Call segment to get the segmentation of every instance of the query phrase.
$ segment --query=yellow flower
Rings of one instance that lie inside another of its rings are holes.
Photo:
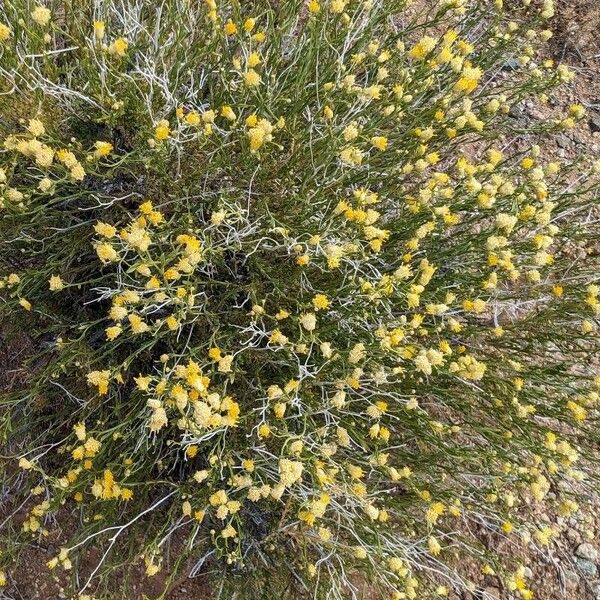
[[[85,447],[81,445],[79,446],[78,446],[72,450],[71,455],[74,460],[82,460],[85,456]]]
[[[154,562],[150,559],[146,558],[145,560],[146,570],[146,574],[150,577],[152,577],[156,575],[160,570],[160,565],[154,564]]]
[[[229,36],[233,35],[237,33],[237,27],[235,23],[230,19],[226,22],[224,29],[225,33]]]
[[[244,75],[244,81],[247,86],[251,87],[255,87],[259,85],[261,81],[260,76],[254,69],[249,69]]]
[[[96,252],[100,260],[105,264],[117,261],[119,256],[115,249],[111,245],[107,243],[102,243],[96,246]]]
[[[208,354],[211,359],[216,361],[220,360],[221,356],[221,351],[218,347],[214,347],[209,350]]]
[[[261,63],[261,59],[259,54],[257,52],[253,52],[248,56],[247,65],[249,68],[253,68],[257,66]]]
[[[108,327],[105,331],[107,340],[111,341],[115,339],[122,333],[122,329],[120,326],[116,325],[114,326]]]
[[[87,378],[87,382],[91,385],[95,385],[98,389],[98,393],[101,395],[106,395],[108,391],[110,373],[107,369],[102,371],[95,371],[88,373]],[[87,450],[89,444],[91,446],[91,441],[94,438],[89,438],[85,445]]]
[[[595,330],[595,324],[591,321],[587,319],[581,322],[581,331],[586,334],[590,333]]]
[[[580,119],[584,117],[586,113],[585,109],[582,105],[578,104],[574,104],[569,107],[569,115],[572,117],[576,119]]]
[[[43,124],[40,120],[36,119],[31,119],[28,124],[27,130],[35,137],[41,136],[45,133],[45,129]]]
[[[474,91],[477,86],[479,81],[483,75],[483,71],[480,68],[466,67],[462,72],[461,76],[454,86],[454,90],[458,92],[470,93],[470,92]]]
[[[126,501],[130,500],[133,498],[134,494],[133,490],[127,489],[121,489],[120,494],[121,499],[122,499]]]
[[[171,315],[165,319],[165,323],[166,323],[168,328],[172,331],[174,331],[179,327],[179,323],[175,316]]]
[[[303,471],[303,464],[298,461],[293,461],[286,458],[281,458],[279,461],[279,467],[280,481],[285,487],[289,487],[301,479]]]
[[[216,115],[214,111],[212,110],[206,110],[208,111],[204,111],[201,115],[202,121],[206,124],[211,124],[215,121]]]
[[[315,310],[322,310],[326,309],[330,306],[330,302],[326,295],[322,294],[316,294],[312,301],[314,306]]]
[[[56,156],[59,161],[63,163],[66,167],[70,169],[74,167],[78,164],[77,158],[75,156],[72,152],[65,149],[60,149],[56,152]]]
[[[128,48],[128,40],[122,37],[119,37],[110,45],[108,50],[111,55],[121,57],[125,56]]]
[[[190,111],[185,117],[185,119],[186,123],[192,126],[196,126],[200,124],[201,120],[200,115],[196,112],[194,111]]]
[[[235,528],[230,524],[226,527],[226,528],[221,531],[221,536],[224,538],[231,538],[236,536],[237,532]]]
[[[71,168],[70,173],[71,178],[75,181],[82,181],[85,177],[86,173],[81,164],[77,163],[76,165]]]
[[[308,3],[308,9],[310,13],[314,14],[318,13],[321,9],[320,3],[316,0],[310,0]]]
[[[33,464],[29,460],[24,457],[23,457],[19,459],[18,465],[21,469],[26,470],[30,470],[33,466]]]
[[[514,527],[513,526],[511,522],[507,521],[505,521],[502,525],[501,527],[504,533],[508,534],[512,532]]]
[[[348,147],[340,152],[340,158],[343,163],[350,166],[358,166],[362,164],[363,156],[363,152],[359,148],[355,147]]]
[[[23,308],[27,311],[31,311],[32,307],[31,303],[27,300],[25,298],[21,298],[19,301],[20,306]]]
[[[430,36],[424,36],[409,52],[409,55],[411,58],[423,60],[435,47],[437,43],[435,39]]]
[[[260,438],[266,438],[270,436],[271,434],[271,430],[268,424],[264,423],[260,425],[258,430],[258,434]]]
[[[435,556],[439,555],[441,550],[441,546],[438,541],[435,537],[431,536],[428,540],[428,546],[430,553],[434,556]]]
[[[250,32],[254,29],[256,23],[256,19],[252,18],[248,18],[244,23],[244,30],[249,33]]]
[[[116,228],[113,226],[99,221],[94,227],[94,230],[100,235],[108,238],[116,236]]]
[[[104,157],[109,155],[113,151],[113,146],[110,142],[98,141],[95,144],[95,150],[94,155],[98,158]]]
[[[532,168],[533,167],[535,163],[534,159],[530,157],[525,157],[521,162],[521,166],[524,170],[528,170]]]
[[[376,136],[371,138],[371,142],[375,148],[376,148],[381,151],[387,150],[386,149],[388,144],[388,141],[387,137],[381,136]]]
[[[330,11],[334,14],[339,14],[343,12],[346,6],[347,2],[347,0],[331,0],[330,5]]]
[[[38,5],[34,9],[31,13],[32,19],[38,24],[42,26],[46,26],[50,21],[51,17],[51,13],[49,9],[45,7]]]
[[[228,373],[232,371],[231,367],[233,360],[233,355],[228,355],[219,359],[218,364],[218,372],[223,373]]]
[[[138,315],[134,314],[131,314],[127,317],[132,328],[132,330],[135,334],[139,334],[147,332],[149,328],[148,324],[144,322],[142,318]]]
[[[103,39],[105,35],[105,25],[104,21],[94,21],[93,27],[94,29],[94,34],[95,38],[99,41]]]
[[[300,322],[303,328],[310,332],[315,330],[316,326],[316,316],[312,313],[305,313],[300,318]]]
[[[166,140],[170,135],[170,131],[169,122],[166,120],[161,120],[155,128],[155,138],[160,141]]]
[[[0,42],[4,42],[8,40],[11,34],[11,29],[6,25],[2,23],[0,23]]]
[[[40,181],[38,185],[38,189],[43,192],[47,192],[52,189],[53,184],[52,180],[46,177],[45,177],[40,180]]]
[[[234,122],[237,118],[236,114],[235,113],[231,107],[227,105],[226,105],[221,108],[221,115],[228,120],[232,122]]]
[[[56,275],[54,275],[50,277],[49,282],[49,287],[50,291],[59,291],[63,289],[64,287],[64,283],[60,276]]]

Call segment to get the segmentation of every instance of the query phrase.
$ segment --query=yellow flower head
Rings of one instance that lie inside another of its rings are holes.
[[[64,283],[60,276],[56,275],[54,275],[50,277],[49,282],[49,289],[52,291],[59,291],[63,289],[64,287]]]
[[[8,40],[10,38],[11,34],[12,33],[10,28],[6,25],[2,23],[0,23],[0,42],[4,42]]]
[[[50,21],[51,17],[51,13],[49,9],[45,7],[38,5],[34,9],[31,13],[32,18],[35,22],[41,26],[47,26]]]
[[[114,56],[121,57],[125,56],[128,49],[128,40],[122,37],[118,37],[109,47],[109,53]]]
[[[157,140],[162,141],[168,139],[170,135],[171,131],[170,132],[169,122],[166,120],[161,120],[155,128],[154,136]]]
[[[105,35],[105,25],[104,21],[94,21],[93,27],[94,29],[94,34],[95,38],[99,41],[103,39]]]

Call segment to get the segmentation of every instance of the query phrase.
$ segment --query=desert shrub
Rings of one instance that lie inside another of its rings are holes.
[[[497,573],[526,600],[532,597],[522,564],[483,545],[476,532],[484,530],[511,547],[552,544],[553,529],[535,520],[535,506],[571,515],[592,485],[598,413],[598,242],[596,205],[600,164],[585,156],[556,160],[545,141],[584,117],[581,105],[561,115],[552,99],[574,74],[543,56],[552,3],[527,0],[504,9],[501,1],[446,0],[414,4],[403,0],[162,1],[6,0],[0,8],[0,162],[1,310],[5,343],[24,330],[33,341],[25,378],[2,395],[3,529],[0,544],[3,584],[11,586],[21,551],[34,541],[55,540],[47,567],[63,580],[70,572],[73,592],[98,597],[127,597],[122,578],[141,564],[147,577],[206,573],[219,597],[356,597],[363,581],[381,598],[432,598],[471,585],[460,564],[468,556],[486,573]],[[545,118],[531,119],[522,107],[536,101]]]

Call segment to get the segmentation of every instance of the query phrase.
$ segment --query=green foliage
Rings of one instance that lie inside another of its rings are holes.
[[[574,74],[542,57],[551,3],[524,2],[522,7],[456,0],[427,3],[427,11],[403,1],[360,0],[221,2],[52,0],[46,10],[26,0],[11,0],[0,8],[0,276],[0,312],[9,345],[19,330],[27,331],[35,348],[26,365],[27,378],[1,395],[2,486],[7,508],[0,550],[6,584],[18,586],[10,571],[29,541],[49,537],[62,547],[47,564],[61,578],[72,572],[72,593],[130,597],[126,578],[142,564],[149,578],[207,573],[216,597],[358,597],[363,582],[392,599],[442,596],[468,585],[459,562],[468,555],[527,599],[533,597],[517,561],[490,553],[470,532],[479,527],[519,542],[548,545],[555,532],[532,519],[532,502],[567,515],[577,510],[593,479],[598,411],[598,237],[596,219],[600,164],[585,156],[556,162],[542,143],[583,118],[584,108],[574,105],[568,115],[552,114],[550,98]],[[526,127],[512,110],[527,100],[540,103],[548,118]],[[59,529],[66,513],[76,514],[76,526]]]

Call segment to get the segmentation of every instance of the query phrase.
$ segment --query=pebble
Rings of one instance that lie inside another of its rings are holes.
[[[483,591],[483,600],[487,600],[494,599],[499,600],[500,598],[500,591],[499,589],[495,587],[489,586],[490,587],[486,587]]]
[[[585,559],[594,563],[598,563],[598,550],[591,544],[586,542],[581,544],[576,548],[575,553],[576,556]]]
[[[566,536],[569,541],[573,544],[581,544],[582,538],[580,534],[576,529],[572,528],[568,528],[566,532]]]
[[[576,558],[576,563],[579,570],[582,574],[590,578],[595,578],[597,574],[597,569],[596,565],[592,562],[588,560],[580,558]]]
[[[596,584],[593,588],[593,593],[596,600],[600,599],[600,584]]]
[[[512,58],[510,58],[502,65],[502,69],[507,71],[511,71],[518,70],[520,67],[519,63],[516,59]]]
[[[564,571],[565,582],[566,588],[571,589],[576,588],[579,584],[580,580],[580,576],[573,570],[568,569]]]

